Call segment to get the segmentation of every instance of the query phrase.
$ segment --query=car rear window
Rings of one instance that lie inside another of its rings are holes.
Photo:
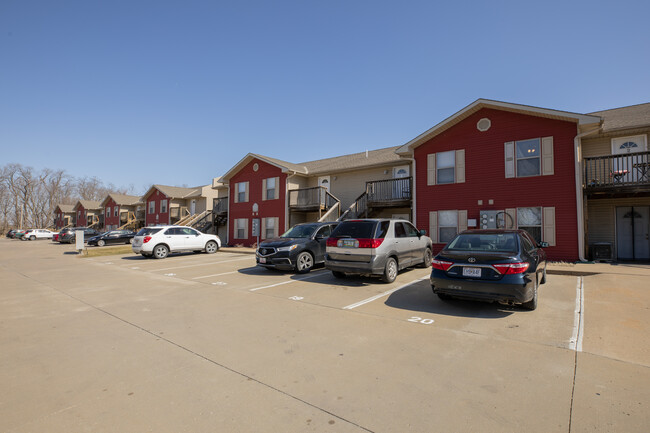
[[[455,251],[464,251],[509,252],[516,253],[518,249],[517,246],[517,234],[512,233],[474,234],[469,233],[459,235],[450,242],[445,249]]]
[[[163,229],[159,228],[144,228],[139,231],[138,230],[137,236],[145,236],[154,234],[159,232]]]
[[[347,221],[339,224],[333,232],[331,237],[338,238],[346,238],[365,239],[374,238],[376,221]]]

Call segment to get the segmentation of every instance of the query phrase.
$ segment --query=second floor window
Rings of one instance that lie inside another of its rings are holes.
[[[437,184],[443,184],[454,183],[455,177],[455,151],[450,151],[446,152],[441,152],[437,154],[436,161],[436,172]]]
[[[106,216],[107,218],[110,217],[111,213],[111,209],[112,208],[108,207],[106,209]]]
[[[148,214],[154,214],[155,212],[155,203],[154,201],[150,201],[149,203],[148,201]]]
[[[540,139],[531,139],[529,140],[518,141],[515,143],[516,151],[516,169],[517,177],[535,176],[540,175],[541,169],[541,154]]]
[[[167,204],[168,204],[167,200],[161,200],[160,205],[160,213],[166,213],[167,211]]]
[[[240,203],[247,202],[248,200],[248,182],[240,182],[235,184],[236,193],[235,198],[235,203]]]
[[[114,217],[117,217],[119,214],[119,209],[116,205],[114,208]]]
[[[264,180],[264,189],[265,199],[267,200],[271,200],[277,198],[276,191],[277,178],[269,178]]]

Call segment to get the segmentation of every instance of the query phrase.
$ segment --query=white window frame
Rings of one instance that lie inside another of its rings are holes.
[[[541,138],[532,138],[528,139],[515,141],[514,156],[515,167],[516,177],[520,178],[527,177],[533,177],[542,175],[542,153]],[[535,140],[537,143],[537,154],[532,156],[520,157],[516,156],[518,155],[517,148],[520,143],[530,142]],[[519,172],[519,166],[518,161],[533,160],[535,159],[538,161],[537,168],[538,168],[537,173],[525,175],[521,175]]]
[[[168,211],[168,200],[166,199],[164,199],[160,201],[160,213],[167,213]]]
[[[106,207],[106,218],[109,218],[111,215],[111,207],[109,206],[110,207]]]
[[[148,209],[147,207],[148,215],[156,214],[155,213],[155,202],[156,201],[152,200],[148,202]]]
[[[119,216],[119,208],[120,207],[116,206],[114,208],[114,215],[112,216],[116,217]]]
[[[438,213],[438,220],[437,235],[438,243],[446,243],[450,241],[453,237],[459,233],[459,210],[439,210]],[[440,215],[442,212],[453,213],[455,217],[453,225],[442,225],[440,221],[441,221]],[[453,227],[455,230],[455,234],[451,236],[448,240],[441,240],[442,236],[441,235],[441,229],[448,229]]]
[[[617,152],[621,145],[627,142],[637,142],[641,143],[636,152],[642,152],[647,151],[647,135],[643,134],[643,135],[628,136],[622,137],[616,137],[611,139],[612,154],[625,154],[622,152]],[[628,153],[633,153],[628,149]]]
[[[263,231],[264,239],[270,239],[274,238],[278,236],[278,230],[279,218],[275,217],[267,217],[263,219]],[[269,236],[269,229],[271,230],[271,234]]]
[[[248,219],[244,218],[234,219],[234,231],[233,235],[234,239],[248,239]],[[242,231],[240,235],[240,230]]]
[[[436,174],[435,172],[436,180],[436,184],[440,185],[445,184],[451,184],[455,183],[456,175],[456,158],[455,151],[451,150],[451,151],[440,152],[436,154],[436,168],[435,166]],[[449,170],[449,168],[453,170],[452,180],[447,182],[440,182],[440,170]],[[453,162],[449,165],[441,166],[441,160],[443,155],[445,156],[449,155],[453,156]]]
[[[248,188],[249,182],[247,181],[245,182],[241,182],[235,183],[235,195],[234,202],[237,203],[242,203],[247,202],[249,201],[249,197]],[[243,194],[243,200],[240,199],[240,194]]]
[[[441,185],[446,185],[460,183],[465,183],[466,179],[465,168],[465,149],[457,149],[448,151],[429,154],[427,156],[427,185],[431,186],[440,184]],[[454,152],[454,161],[453,166],[438,167],[439,159],[440,154]],[[452,182],[439,183],[439,179],[438,170],[444,169],[448,169],[453,168],[454,175]]]
[[[263,200],[273,200],[279,198],[278,189],[279,179],[277,176],[272,178],[268,178],[263,180]],[[274,187],[270,188],[269,186],[270,181],[272,181]],[[271,192],[272,196],[269,195],[269,192]]]

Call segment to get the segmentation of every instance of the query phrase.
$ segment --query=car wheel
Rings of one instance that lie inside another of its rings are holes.
[[[314,264],[314,260],[312,255],[308,252],[301,252],[298,256],[296,262],[296,271],[299,273],[307,273],[313,268]]]
[[[167,257],[169,253],[169,248],[164,245],[157,245],[153,250],[153,254],[154,258],[159,259],[163,259]]]
[[[394,282],[397,276],[398,271],[397,262],[393,257],[389,257],[387,260],[382,278],[385,283],[390,283]]]
[[[423,262],[421,263],[420,267],[425,268],[427,268],[431,266],[433,257],[432,252],[430,248],[426,248],[424,252],[423,258]]]
[[[101,239],[97,241],[97,246],[101,247],[105,246],[105,241]]]
[[[205,248],[205,252],[208,254],[212,254],[217,252],[218,250],[218,244],[214,241],[208,241],[206,244]]]
[[[336,271],[332,271],[332,275],[336,278],[341,279],[346,277],[345,273],[344,272]]]
[[[132,244],[133,242],[133,238],[129,238],[127,241],[127,244]]]
[[[547,279],[547,275],[546,266],[543,271],[541,281],[540,279],[540,284],[545,284]]]
[[[439,299],[444,301],[451,300],[452,298],[451,296],[443,293],[436,293]]]
[[[32,241],[36,239],[35,236],[30,236],[29,240]]]
[[[531,311],[536,309],[537,308],[538,298],[538,288],[537,279],[535,276],[535,280],[533,290],[533,298],[529,301],[522,304],[522,307]]]

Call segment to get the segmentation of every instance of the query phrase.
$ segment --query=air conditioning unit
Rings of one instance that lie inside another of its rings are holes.
[[[597,261],[601,260],[604,261],[609,261],[613,259],[613,251],[611,243],[605,242],[601,242],[599,243],[595,243],[590,245],[591,255],[591,259]]]

